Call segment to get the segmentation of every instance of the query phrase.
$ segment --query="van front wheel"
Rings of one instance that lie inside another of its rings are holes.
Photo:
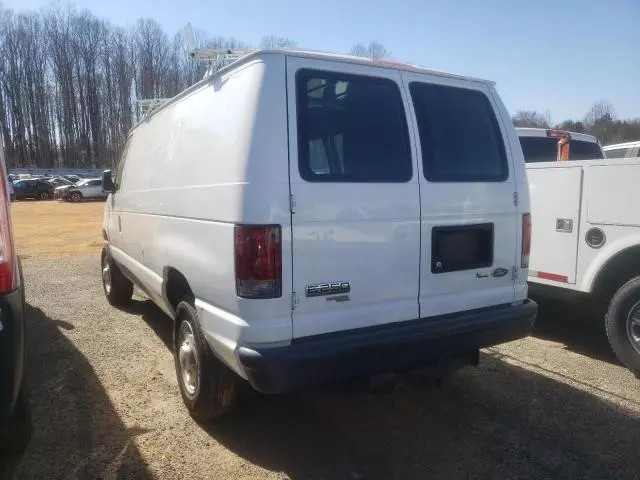
[[[108,246],[104,246],[101,257],[101,272],[102,276],[103,290],[108,301],[112,306],[121,307],[126,305],[131,302],[133,291],[133,283],[123,274],[118,266],[111,257]]]
[[[197,313],[190,299],[185,299],[179,303],[176,314],[174,340],[174,361],[182,398],[191,416],[198,421],[207,421],[221,416],[233,410],[237,402],[239,379],[232,370],[215,357],[204,336],[200,326]]]
[[[625,284],[615,293],[610,303],[606,318],[606,329],[609,342],[619,360],[634,373],[640,379],[640,277],[636,277]]]

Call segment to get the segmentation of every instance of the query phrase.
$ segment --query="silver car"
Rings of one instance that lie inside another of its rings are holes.
[[[80,201],[84,199],[105,199],[107,195],[102,188],[102,181],[101,177],[96,179],[85,179],[68,188],[63,194],[63,198],[73,201]]]

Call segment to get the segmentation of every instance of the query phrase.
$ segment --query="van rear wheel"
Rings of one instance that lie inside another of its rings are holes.
[[[634,373],[640,379],[640,277],[636,277],[625,284],[615,293],[610,303],[606,318],[606,329],[609,342],[619,360]]]
[[[133,295],[133,283],[123,274],[118,266],[111,257],[108,246],[105,246],[102,251],[101,260],[101,266],[103,290],[108,301],[112,306],[121,307],[130,303]]]
[[[204,336],[200,326],[197,313],[190,299],[186,299],[180,302],[177,309],[174,338],[174,361],[180,390],[183,401],[191,416],[198,421],[206,421],[219,417],[232,411],[236,406],[240,381],[236,374],[213,354]]]

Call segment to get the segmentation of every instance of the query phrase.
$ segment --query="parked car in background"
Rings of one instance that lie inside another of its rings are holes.
[[[526,297],[530,225],[528,185],[521,150],[509,115],[491,82],[404,65],[319,53],[257,51],[218,71],[155,110],[129,134],[114,185],[109,171],[103,183],[112,196],[106,203],[103,224],[102,278],[105,296],[113,306],[130,303],[135,282],[174,322],[174,364],[183,400],[192,417],[204,421],[230,411],[248,384],[262,393],[280,393],[326,382],[432,365],[443,373],[479,361],[479,349],[529,335],[538,307]],[[171,150],[171,160],[158,162],[157,151]]]
[[[601,159],[605,158],[603,150],[596,137],[590,135],[553,129],[531,128],[516,128],[526,163],[551,162],[567,160],[580,160]]]
[[[604,152],[607,158],[633,158],[640,157],[640,141],[633,141],[635,142],[630,142],[610,145],[603,147]]]
[[[36,198],[42,200],[53,199],[55,187],[47,181],[42,179],[28,179],[26,180],[20,180],[13,182],[13,186],[16,199]]]
[[[57,177],[53,177],[46,180],[55,187],[64,186],[70,186],[74,184],[75,183],[63,177],[59,176]]]
[[[84,179],[79,176],[74,174],[66,174],[60,176],[62,177],[72,182],[72,183],[76,183]]]
[[[63,199],[73,201],[80,201],[84,199],[103,199],[107,197],[107,193],[102,190],[103,181],[101,178],[95,179],[88,179],[82,180],[64,190],[61,196]]]
[[[25,320],[24,293],[20,263],[16,253],[11,220],[10,202],[6,169],[0,145],[0,464],[7,453],[21,451],[29,441],[31,428],[25,370]]]

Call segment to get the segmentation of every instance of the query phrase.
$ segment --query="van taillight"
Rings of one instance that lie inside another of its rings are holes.
[[[276,298],[282,295],[282,259],[281,226],[260,226],[236,225],[234,233],[235,237],[235,252],[236,286],[237,296],[244,298]]]
[[[9,209],[10,209],[10,200],[8,192],[8,185],[4,170],[0,165],[0,293],[8,293],[13,291],[17,287],[16,283],[15,266],[16,259],[15,256],[12,232]]]
[[[529,260],[531,245],[531,215],[528,213],[524,213],[522,219],[522,245],[521,264],[521,268],[528,268],[529,264]]]

